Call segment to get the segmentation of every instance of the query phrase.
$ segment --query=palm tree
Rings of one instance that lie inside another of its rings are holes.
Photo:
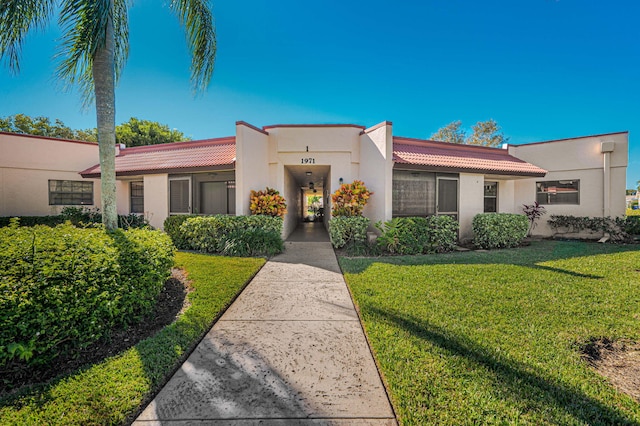
[[[102,197],[101,206],[104,226],[111,231],[117,227],[115,161],[115,85],[128,55],[128,6],[131,0],[1,0],[0,5],[0,58],[4,59],[12,72],[18,73],[21,49],[29,30],[43,28],[55,14],[59,14],[59,21],[63,34],[58,57],[60,61],[56,75],[69,84],[80,85],[86,103],[95,101],[97,121]],[[168,5],[178,17],[185,29],[192,57],[191,78],[194,90],[205,89],[212,77],[216,51],[215,29],[209,0],[171,0]]]

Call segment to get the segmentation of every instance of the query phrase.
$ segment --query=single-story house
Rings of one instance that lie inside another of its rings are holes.
[[[166,216],[178,214],[249,214],[249,195],[251,190],[275,188],[287,199],[288,207],[284,229],[285,238],[308,213],[308,195],[319,195],[324,211],[330,212],[330,195],[342,184],[361,179],[374,194],[363,212],[373,223],[399,216],[451,215],[460,222],[460,240],[472,239],[471,221],[476,214],[486,212],[522,213],[521,206],[536,201],[545,206],[548,213],[582,216],[620,216],[625,214],[625,186],[628,155],[628,132],[622,132],[494,148],[448,143],[394,136],[392,123],[386,121],[369,128],[349,124],[271,125],[260,128],[239,120],[235,136],[139,147],[116,146],[117,201],[119,214],[139,213],[145,215],[153,226],[161,228]],[[0,133],[0,216],[57,214],[65,205],[95,207],[100,205],[100,173],[97,144],[8,133]],[[544,216],[535,232],[541,235],[551,235]]]

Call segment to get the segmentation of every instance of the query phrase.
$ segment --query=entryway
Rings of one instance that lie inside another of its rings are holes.
[[[323,222],[301,222],[295,230],[291,233],[287,239],[288,242],[329,242],[330,240],[327,230],[326,230]]]

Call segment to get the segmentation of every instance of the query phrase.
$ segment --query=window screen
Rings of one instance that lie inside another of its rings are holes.
[[[135,182],[130,182],[130,213],[144,213],[144,186],[142,181],[137,181]]]
[[[435,173],[396,170],[393,172],[392,195],[392,212],[393,216],[425,216],[435,214]]]
[[[170,213],[190,213],[190,179],[174,179],[170,181]]]
[[[537,193],[536,199],[539,204],[579,204],[579,180],[560,180],[556,181],[544,181],[536,183]]]
[[[55,180],[48,180],[49,190],[49,205],[93,205],[93,182],[89,181]]]
[[[492,213],[497,212],[497,204],[498,182],[484,182],[484,213]]]

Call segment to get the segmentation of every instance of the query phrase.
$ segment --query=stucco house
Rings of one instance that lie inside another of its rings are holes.
[[[117,200],[119,214],[144,213],[154,227],[161,228],[165,217],[175,214],[249,214],[249,192],[267,187],[278,189],[288,202],[288,213],[285,219],[284,237],[291,233],[307,212],[307,194],[320,194],[326,211],[330,212],[330,195],[343,182],[361,179],[374,194],[363,213],[374,222],[400,216],[452,215],[460,222],[460,240],[472,239],[471,221],[476,214],[486,212],[521,213],[521,206],[537,201],[546,206],[548,213],[587,216],[620,216],[625,214],[625,185],[628,156],[628,131],[498,148],[453,144],[394,136],[392,123],[386,121],[369,128],[349,124],[327,125],[272,125],[259,128],[239,120],[235,136],[132,148],[116,146]],[[65,205],[99,206],[100,196],[98,153],[97,144],[6,133],[0,133],[0,216],[57,214]],[[551,230],[543,219],[535,230],[539,235],[551,235]]]

